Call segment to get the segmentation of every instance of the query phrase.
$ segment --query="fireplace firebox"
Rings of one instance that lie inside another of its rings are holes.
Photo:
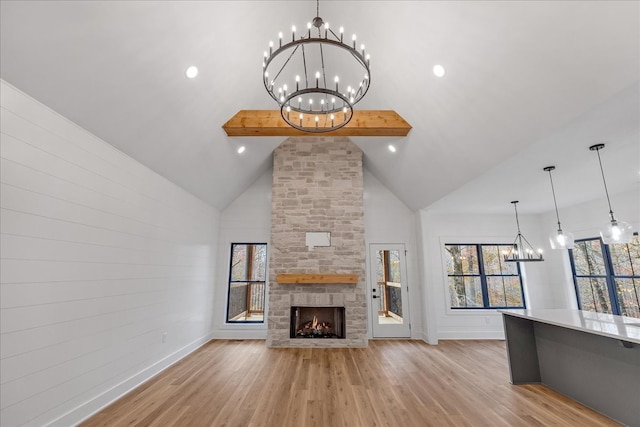
[[[345,307],[321,307],[291,306],[290,334],[290,338],[314,339],[319,338],[324,338],[345,339]]]

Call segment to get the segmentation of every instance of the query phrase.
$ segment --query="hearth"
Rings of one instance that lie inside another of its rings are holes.
[[[345,339],[345,307],[319,307],[291,306],[290,334],[290,338],[313,339],[331,338],[338,339]]]

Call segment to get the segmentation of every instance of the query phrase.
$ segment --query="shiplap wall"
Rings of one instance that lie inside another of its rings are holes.
[[[1,224],[0,322],[1,425],[72,425],[206,342],[211,336],[214,268],[219,212],[109,145],[1,80],[1,91]]]

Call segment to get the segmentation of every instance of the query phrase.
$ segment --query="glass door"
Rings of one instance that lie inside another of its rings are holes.
[[[370,309],[373,322],[372,334],[374,338],[390,337],[397,338],[410,338],[409,309],[407,294],[408,290],[406,278],[405,249],[404,244],[370,244]]]

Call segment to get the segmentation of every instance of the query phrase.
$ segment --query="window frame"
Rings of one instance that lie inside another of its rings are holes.
[[[607,292],[611,307],[611,314],[620,316],[624,316],[621,311],[620,304],[617,293],[616,278],[625,279],[636,279],[640,280],[640,276],[626,275],[616,275],[610,250],[609,245],[604,243],[601,237],[589,237],[591,238],[576,239],[575,243],[590,241],[599,241],[602,253],[604,267],[606,275],[577,275],[574,256],[574,249],[568,249],[569,257],[573,281],[577,304],[580,310],[584,310],[582,304],[578,282],[577,278],[604,278],[607,288]],[[602,313],[599,311],[593,311],[597,313]]]
[[[252,325],[261,325],[265,324],[266,310],[267,283],[268,279],[268,242],[231,242],[229,248],[229,267],[227,285],[227,295],[225,307],[225,324],[232,325]],[[259,284],[263,284],[263,316],[262,320],[233,320],[229,319],[229,305],[231,297],[231,293],[232,285],[236,283]],[[234,246],[248,246],[250,245],[254,246],[261,245],[265,245],[265,265],[264,280],[232,280],[233,271],[234,253]]]
[[[486,274],[485,269],[482,247],[487,246],[508,247],[512,247],[514,243],[466,243],[462,242],[450,243],[445,242],[443,247],[445,253],[447,253],[446,246],[475,246],[478,263],[478,274],[449,274],[446,270],[447,263],[445,260],[445,284],[447,300],[447,308],[454,311],[467,310],[489,310],[512,309],[526,309],[527,305],[524,288],[524,283],[521,269],[519,263],[515,263],[517,274]],[[449,277],[480,277],[480,282],[483,306],[475,307],[455,307],[451,305],[451,298],[449,282]],[[487,277],[517,277],[520,285],[520,293],[522,302],[522,306],[490,306],[489,289],[487,281]]]

